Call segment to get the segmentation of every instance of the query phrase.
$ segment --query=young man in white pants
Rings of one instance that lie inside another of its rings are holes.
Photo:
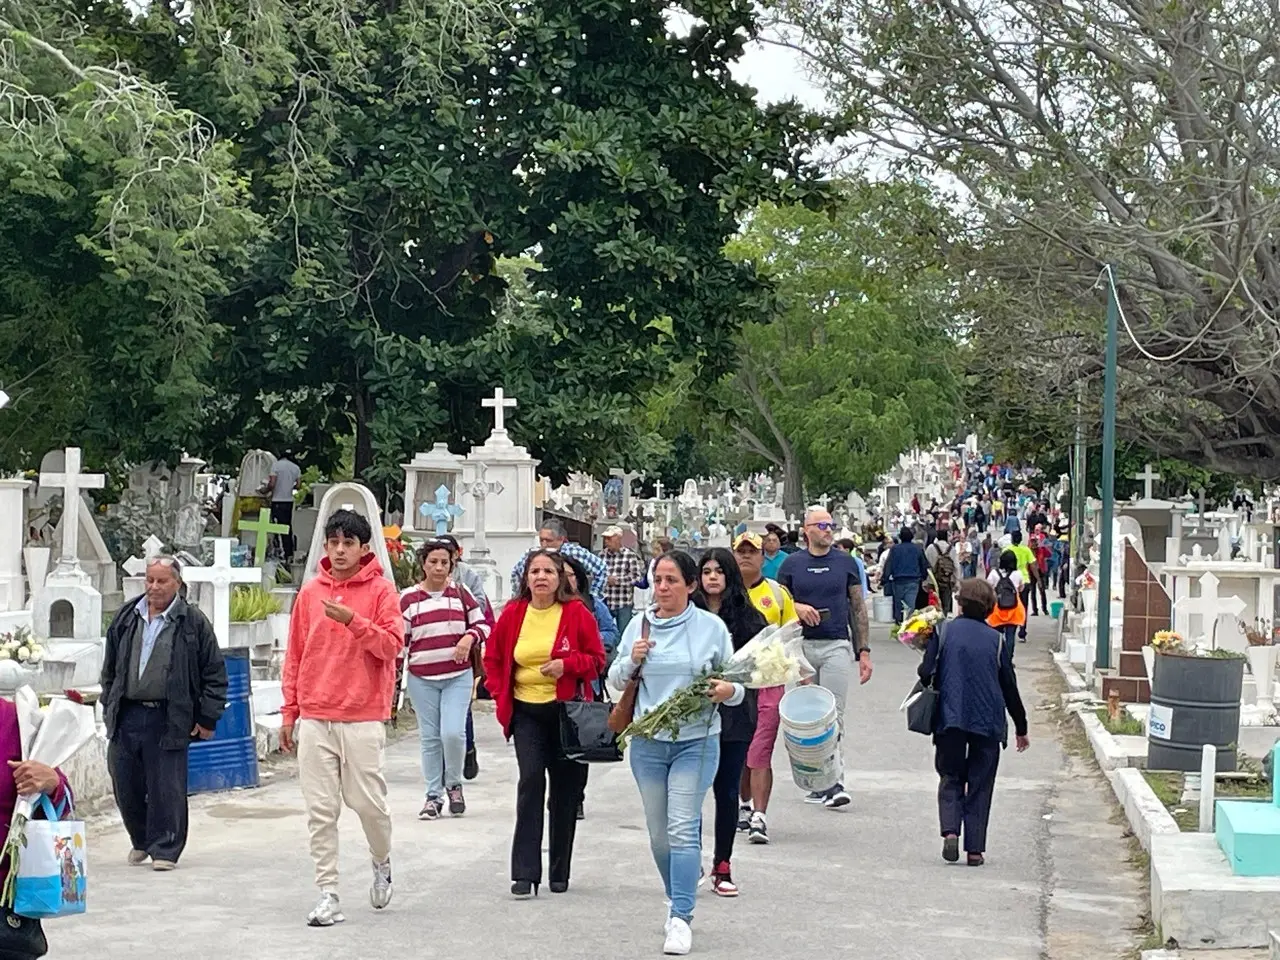
[[[338,820],[343,803],[358,815],[369,847],[373,874],[370,898],[373,909],[383,909],[391,902],[391,822],[382,762],[386,723],[390,717],[398,657],[405,646],[405,629],[396,588],[368,548],[373,534],[368,520],[352,511],[338,510],[325,525],[325,556],[318,575],[299,590],[291,615],[288,649],[283,674],[281,750],[298,747],[300,783],[307,811],[311,853],[321,897],[307,919],[310,926],[327,927],[344,920],[338,893]]]

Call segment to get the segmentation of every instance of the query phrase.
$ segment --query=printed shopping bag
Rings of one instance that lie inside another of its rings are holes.
[[[46,919],[83,913],[86,908],[86,839],[84,821],[60,818],[47,796],[41,796],[39,803],[46,819],[29,819],[24,826],[14,891],[14,912],[21,916],[37,919]],[[61,813],[70,814],[69,804]]]

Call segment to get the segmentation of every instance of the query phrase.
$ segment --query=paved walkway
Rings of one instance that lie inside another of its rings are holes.
[[[940,859],[931,746],[906,730],[898,705],[911,684],[917,656],[877,631],[875,678],[851,697],[846,783],[855,800],[843,813],[805,805],[787,777],[780,778],[770,819],[774,844],[762,848],[740,843],[734,862],[742,897],[723,901],[703,891],[695,919],[695,955],[718,958],[894,960],[1111,960],[1133,946],[1143,893],[1099,774],[1061,750],[1048,706],[1054,694],[1046,645],[1050,623],[1034,620],[1033,641],[1017,650],[1022,691],[1032,716],[1032,750],[1003,755],[986,868],[950,867]],[[332,957],[430,956],[511,960],[641,959],[660,955],[665,908],[634,785],[625,765],[592,769],[569,894],[516,903],[508,897],[508,856],[514,804],[515,760],[489,715],[477,715],[482,775],[467,787],[468,816],[426,824],[415,820],[421,797],[416,735],[391,746],[386,763],[395,820],[395,901],[378,915],[367,907],[369,869],[358,824],[349,812],[342,817],[345,926],[312,930],[303,921],[314,900],[303,810],[296,782],[283,774],[259,790],[192,799],[191,842],[178,872],[166,875],[124,865],[128,842],[114,817],[92,828],[90,911],[85,917],[48,923],[52,957],[81,955],[89,944],[96,960],[134,959],[140,948],[178,960],[308,960],[321,951]]]

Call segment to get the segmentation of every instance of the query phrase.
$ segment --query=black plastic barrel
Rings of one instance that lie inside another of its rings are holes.
[[[1245,660],[1241,658],[1212,658],[1157,654],[1151,688],[1147,769],[1192,772],[1200,771],[1203,745],[1211,744],[1217,748],[1217,772],[1235,772],[1240,713],[1240,701]],[[1167,716],[1167,731],[1160,730]]]

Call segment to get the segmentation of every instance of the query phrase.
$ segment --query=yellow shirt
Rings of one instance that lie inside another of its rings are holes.
[[[542,674],[539,669],[549,661],[561,619],[562,606],[558,603],[540,611],[531,606],[527,608],[514,651],[515,668],[514,683],[514,699],[528,703],[546,703],[556,701],[556,679]]]
[[[1018,571],[1021,575],[1025,584],[1031,584],[1031,566],[1039,564],[1033,551],[1023,543],[1007,547],[1005,552],[1012,552],[1018,563]]]
[[[794,602],[787,589],[775,581],[765,578],[756,585],[749,588],[748,592],[752,603],[770,625],[781,625],[797,619]]]

